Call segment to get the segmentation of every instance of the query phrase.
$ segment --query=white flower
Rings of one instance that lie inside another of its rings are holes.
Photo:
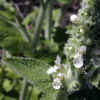
[[[81,28],[80,31],[82,33],[85,31]]]
[[[61,61],[61,59],[59,55],[57,55],[55,62],[56,65],[60,65]]]
[[[60,79],[58,78],[54,79],[54,80],[52,84],[53,88],[58,90],[58,88],[59,90],[62,84]]]
[[[74,14],[70,16],[70,20],[71,22],[75,22],[78,21],[78,16],[75,14]]]
[[[49,75],[57,71],[56,70],[54,67],[52,67],[48,69],[47,74],[49,74]]]
[[[74,57],[73,63],[76,69],[77,68],[81,68],[83,65],[83,56],[78,53],[78,55],[77,53]]]

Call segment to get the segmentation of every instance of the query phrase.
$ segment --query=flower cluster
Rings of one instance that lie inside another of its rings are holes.
[[[60,89],[60,88],[62,84],[60,78],[55,78],[53,81],[52,85],[54,89]]]
[[[52,84],[53,88],[58,90],[59,89],[61,88],[62,83],[61,82],[63,79],[64,75],[61,71],[61,70],[63,66],[61,63],[61,58],[58,56],[57,56],[55,61],[55,65],[52,67],[51,67],[47,70],[47,74],[52,75],[54,79]]]
[[[64,87],[66,87],[67,92],[76,91],[80,88],[81,84],[80,76],[81,72],[81,70],[77,70],[76,68],[78,68],[78,69],[83,67],[84,64],[85,66],[84,61],[85,61],[84,58],[85,57],[84,55],[86,52],[87,47],[86,49],[86,47],[92,42],[88,35],[91,28],[91,25],[93,25],[92,21],[92,17],[88,14],[88,12],[91,8],[92,7],[88,6],[89,4],[89,0],[82,0],[81,6],[81,10],[80,8],[77,14],[74,14],[70,16],[70,20],[72,23],[72,24],[67,26],[66,28],[67,28],[66,34],[68,34],[70,35],[69,38],[65,44],[64,49],[64,53],[66,57],[66,61],[63,67],[62,69],[62,67],[61,60],[59,56],[57,58],[55,62],[55,65],[48,70],[47,72],[48,74],[53,76],[53,80],[54,79],[52,84],[55,89],[60,89],[61,86],[64,85]],[[63,81],[64,84],[63,85],[62,83],[62,79]],[[85,60],[86,59],[88,58],[85,58]]]
[[[59,56],[57,56],[55,61],[55,65],[54,66],[49,68],[47,72],[48,75],[49,73],[49,75],[54,73],[58,71],[56,70],[59,70],[61,67],[61,63],[60,65],[61,61],[61,60]]]

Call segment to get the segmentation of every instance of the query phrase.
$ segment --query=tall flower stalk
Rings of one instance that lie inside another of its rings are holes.
[[[64,49],[64,53],[66,57],[66,60],[64,65],[63,63],[63,67],[60,68],[58,72],[57,71],[55,76],[55,73],[52,73],[52,77],[53,75],[54,79],[57,78],[57,74],[60,73],[64,74],[63,75],[63,77],[61,81],[63,83],[62,86],[64,85],[65,86],[68,93],[71,93],[80,89],[82,84],[83,83],[79,80],[83,80],[82,79],[82,76],[81,79],[80,79],[80,75],[83,73],[83,77],[85,74],[85,72],[82,72],[86,66],[85,67],[85,62],[87,59],[85,55],[86,55],[87,47],[87,46],[91,44],[91,40],[89,36],[90,31],[91,31],[90,29],[93,24],[91,15],[91,11],[93,8],[92,2],[94,1],[88,0],[82,0],[81,4],[81,8],[79,9],[78,14],[75,14],[71,15],[70,20],[72,23],[72,24],[67,26],[67,29],[66,34],[69,34],[70,36],[70,37],[67,42],[68,43],[65,43]],[[87,82],[86,82],[87,84],[89,83]],[[90,4],[91,2],[91,6]]]

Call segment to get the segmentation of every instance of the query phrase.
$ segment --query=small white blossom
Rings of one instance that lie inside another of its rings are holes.
[[[48,69],[47,74],[49,74],[49,75],[57,71],[56,70],[54,67],[52,67]]]
[[[75,22],[78,21],[78,16],[75,14],[74,14],[70,16],[70,20],[71,22]]]
[[[61,61],[61,60],[60,56],[57,55],[55,62],[56,65],[60,65]]]
[[[60,69],[60,66],[54,65],[54,67],[53,67],[56,71]]]
[[[77,53],[74,57],[73,63],[76,69],[77,68],[81,68],[83,65],[83,56],[78,53],[78,55]]]
[[[57,76],[62,77],[63,75],[63,73],[58,73]]]
[[[64,76],[64,74],[62,73],[58,73],[57,76],[62,79]]]
[[[54,80],[52,84],[53,88],[57,90],[60,89],[60,88],[62,84],[60,79],[58,78],[54,79]]]
[[[85,31],[81,28],[80,31],[82,33]]]

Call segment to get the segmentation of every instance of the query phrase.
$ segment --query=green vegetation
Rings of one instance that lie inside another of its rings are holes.
[[[57,1],[51,0],[33,0],[35,1],[28,0],[22,1],[24,0],[0,0],[0,100],[95,100],[99,100],[100,96],[100,38],[99,34],[100,30],[100,9],[99,4],[100,6],[100,0],[55,0]]]

